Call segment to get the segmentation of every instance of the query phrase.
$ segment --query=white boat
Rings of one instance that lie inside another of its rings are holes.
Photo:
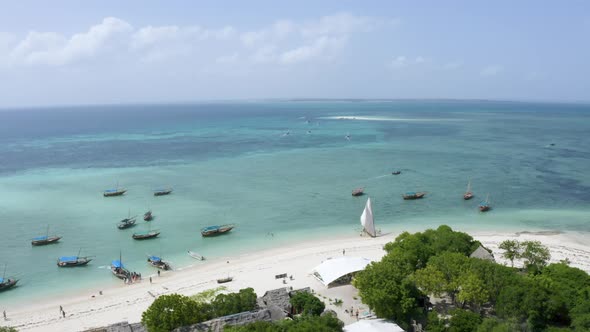
[[[205,257],[197,253],[190,250],[187,251],[190,256],[198,260],[205,260]]]
[[[374,222],[373,213],[370,198],[370,196],[367,200],[365,208],[360,218],[361,225],[363,226],[363,232],[367,233],[368,235],[372,237],[376,237],[377,234],[375,229]]]

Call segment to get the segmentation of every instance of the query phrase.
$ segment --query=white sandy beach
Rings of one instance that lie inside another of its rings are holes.
[[[363,310],[364,306],[357,300],[353,300],[350,286],[326,288],[309,273],[317,265],[328,258],[342,256],[342,250],[346,249],[346,255],[365,257],[377,261],[385,254],[381,247],[395,238],[397,233],[374,238],[356,236],[301,243],[259,252],[209,261],[195,263],[193,267],[178,271],[162,273],[161,277],[154,277],[152,285],[147,278],[140,283],[120,286],[102,290],[103,295],[99,295],[99,290],[95,289],[75,297],[61,298],[19,307],[0,308],[7,311],[8,320],[2,324],[16,327],[20,331],[78,331],[103,326],[121,321],[136,322],[140,321],[142,312],[160,295],[174,293],[191,295],[207,289],[218,287],[216,279],[230,275],[234,277],[234,282],[223,284],[231,291],[236,291],[242,288],[252,287],[260,297],[265,291],[287,286],[296,288],[310,287],[320,294],[329,298],[342,298],[344,302],[342,307],[328,307],[337,311],[340,319],[348,323],[352,322],[352,318],[344,312],[344,308],[354,307]],[[584,234],[576,233],[559,234],[551,233],[526,233],[522,234],[481,232],[471,234],[493,251],[498,262],[508,264],[502,257],[497,245],[505,239],[538,240],[549,247],[552,256],[551,261],[556,262],[568,258],[573,266],[590,273],[590,245],[583,243]],[[288,280],[284,285],[282,279],[275,279],[275,275],[283,273],[294,276],[294,280]],[[66,313],[66,318],[61,318],[59,308],[60,304]]]

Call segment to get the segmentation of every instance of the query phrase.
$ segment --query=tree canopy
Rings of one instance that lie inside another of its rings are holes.
[[[437,229],[411,234],[405,231],[393,241],[385,245],[386,254],[381,261],[373,263],[356,275],[354,282],[362,299],[379,317],[392,319],[403,328],[408,328],[411,320],[425,322],[427,331],[477,331],[481,332],[524,331],[557,331],[566,326],[577,331],[590,330],[590,277],[586,272],[569,266],[565,263],[549,264],[550,251],[538,241],[522,241],[509,240],[501,243],[499,247],[504,250],[504,257],[511,261],[522,260],[528,273],[487,260],[468,257],[480,244],[467,234],[453,231],[449,226],[441,226]],[[448,296],[457,308],[463,310],[452,311],[449,317],[430,312],[426,318],[425,300],[429,295]],[[485,311],[488,317],[483,319]]]

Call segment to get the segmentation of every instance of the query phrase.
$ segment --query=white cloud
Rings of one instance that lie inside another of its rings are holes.
[[[34,65],[38,64],[55,65],[62,65],[82,59],[86,58],[90,58],[96,55],[102,50],[112,46],[116,42],[118,38],[129,33],[132,29],[131,25],[124,21],[113,17],[107,17],[99,24],[91,27],[87,32],[75,34],[69,39],[62,35],[54,32],[39,32],[33,31],[29,33],[25,39],[18,43],[9,56],[13,62]]]
[[[504,71],[504,67],[501,65],[490,65],[485,67],[480,71],[480,75],[486,77],[490,77],[495,76],[503,72]]]
[[[293,64],[319,58],[330,58],[334,52],[341,48],[346,42],[346,38],[342,37],[319,37],[310,44],[299,47],[285,52],[280,55],[279,60],[280,64]]]
[[[418,56],[413,59],[410,59],[405,56],[398,56],[393,59],[387,63],[387,67],[391,69],[397,70],[400,69],[413,65],[421,65],[427,62],[429,62],[429,59],[422,56]]]
[[[388,63],[388,67],[392,69],[399,69],[407,66],[408,64],[407,58],[404,56],[398,56],[392,60]]]
[[[278,20],[257,30],[247,31],[240,31],[229,25],[218,28],[207,28],[196,25],[184,26],[171,25],[155,26],[150,25],[134,29],[130,23],[114,17],[106,17],[98,24],[90,27],[86,32],[76,33],[69,37],[56,32],[43,32],[31,31],[21,40],[10,39],[8,34],[0,34],[0,64],[6,64],[10,67],[28,65],[62,66],[82,61],[103,61],[108,58],[147,63],[182,57],[204,64],[237,62],[237,54],[244,54],[238,59],[254,63],[278,64],[287,65],[333,58],[339,54],[354,33],[365,32],[396,21],[344,13],[338,13],[306,21]],[[422,62],[424,58],[418,57],[415,62]]]

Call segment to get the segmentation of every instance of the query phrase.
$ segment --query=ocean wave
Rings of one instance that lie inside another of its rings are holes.
[[[403,118],[380,116],[355,116],[343,115],[341,116],[335,116],[321,117],[318,119],[329,120],[346,120],[369,121],[386,121],[409,122],[454,122],[471,121],[468,119],[459,119],[437,118]]]

